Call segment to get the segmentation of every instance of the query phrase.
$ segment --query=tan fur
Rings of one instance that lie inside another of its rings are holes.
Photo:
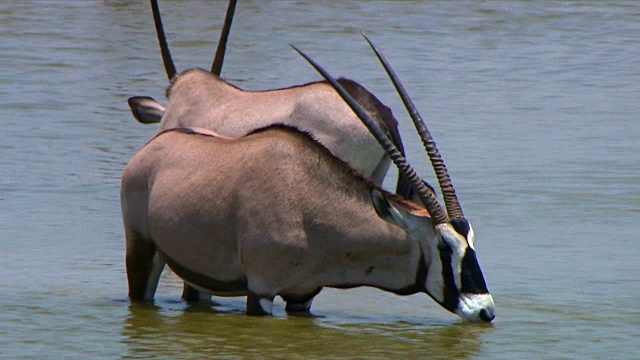
[[[130,280],[130,294],[154,294],[148,290],[131,289],[141,284],[138,266],[129,265],[129,260],[150,264],[148,248],[154,247],[173,261],[196,273],[220,282],[246,284],[245,290],[227,293],[225,289],[203,289],[215,294],[226,295],[257,294],[268,299],[277,295],[305,297],[324,286],[344,286],[367,285],[393,290],[415,285],[420,260],[426,248],[422,243],[435,236],[429,218],[408,216],[407,222],[419,223],[419,236],[408,233],[406,224],[394,224],[380,218],[373,207],[371,197],[372,185],[356,175],[344,164],[306,135],[288,128],[274,127],[237,139],[229,139],[185,130],[164,132],[149,143],[130,161],[123,174],[121,196],[127,246],[128,274]],[[390,202],[407,213],[417,210],[417,205],[388,197]]]
[[[167,91],[169,102],[159,127],[160,131],[177,127],[196,127],[207,128],[229,137],[241,137],[254,129],[280,123],[290,125],[312,134],[322,144],[343,160],[367,177],[372,177],[380,185],[389,167],[390,161],[367,129],[332,88],[324,82],[313,83],[295,87],[261,92],[253,92],[245,91],[228,84],[209,72],[198,69],[191,69],[183,72],[175,77]],[[388,108],[381,103],[372,95],[355,83],[349,81],[350,89],[369,113],[391,137],[402,150],[402,144],[395,119]]]

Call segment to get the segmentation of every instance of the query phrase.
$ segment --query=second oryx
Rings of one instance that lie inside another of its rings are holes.
[[[231,0],[212,72],[198,69],[190,69],[177,74],[166,40],[157,1],[151,0],[155,24],[166,72],[170,82],[166,94],[169,101],[166,109],[150,97],[131,97],[129,103],[134,117],[142,123],[160,123],[158,131],[179,127],[197,127],[209,129],[228,137],[240,137],[255,129],[279,123],[289,125],[310,133],[322,144],[338,157],[375,182],[381,184],[389,168],[390,160],[352,111],[327,82],[317,82],[281,89],[255,92],[242,90],[219,78],[226,41],[235,7],[235,1]],[[347,79],[338,79],[340,83],[388,135],[399,150],[404,154],[404,149],[396,120],[390,109],[357,82]],[[400,175],[396,192],[408,198],[412,196],[412,191],[407,181]]]

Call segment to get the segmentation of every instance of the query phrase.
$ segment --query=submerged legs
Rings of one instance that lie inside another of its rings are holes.
[[[281,295],[282,299],[286,302],[286,306],[285,310],[289,313],[309,313],[314,298],[323,288],[319,288],[313,292],[309,294],[305,295]]]
[[[247,300],[246,311],[248,315],[271,315],[272,313],[273,302],[274,296],[264,296],[255,294],[250,292],[247,296]]]
[[[165,263],[160,257],[153,243],[134,233],[127,236],[126,264],[129,289],[129,298],[132,300],[152,300],[155,294],[159,279]]]
[[[182,299],[186,301],[194,301],[211,300],[211,294],[199,290],[190,285],[185,282],[184,285],[182,295]]]
[[[289,313],[306,313],[310,312],[310,310],[313,300],[313,298],[305,302],[287,302],[286,305],[285,310]]]

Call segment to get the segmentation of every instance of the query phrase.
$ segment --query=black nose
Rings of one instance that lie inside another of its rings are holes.
[[[485,309],[484,309],[480,312],[479,316],[483,321],[490,322],[495,318],[495,315],[492,311],[491,313],[489,312]]]

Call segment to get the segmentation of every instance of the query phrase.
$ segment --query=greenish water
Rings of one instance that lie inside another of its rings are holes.
[[[424,2],[406,1],[339,2],[239,1],[223,76],[237,86],[255,91],[317,81],[318,75],[288,47],[294,43],[336,74],[359,81],[395,110],[410,157],[427,180],[432,176],[420,145],[389,82],[359,34],[364,30],[387,55],[428,121],[449,168],[467,215],[475,229],[480,262],[497,305],[497,317],[492,325],[465,324],[423,295],[400,297],[373,289],[325,290],[314,300],[313,317],[288,317],[281,302],[275,303],[275,317],[259,318],[243,316],[243,298],[215,299],[217,303],[191,306],[180,301],[181,283],[166,270],[153,305],[130,305],[127,299],[123,238],[119,201],[119,179],[126,163],[157,129],[134,122],[125,103],[130,95],[148,95],[164,101],[165,78],[147,1],[65,1],[10,2],[1,4],[0,157],[0,357],[13,358],[404,358],[408,357],[501,359],[554,358],[634,359],[640,357],[640,243],[640,6],[635,2]],[[177,68],[209,67],[226,6],[225,1],[160,1]]]

